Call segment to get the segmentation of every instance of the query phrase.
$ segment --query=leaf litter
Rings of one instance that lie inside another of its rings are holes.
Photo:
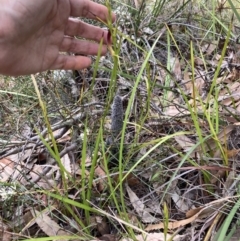
[[[67,184],[67,190],[63,189],[62,174],[58,165],[36,131],[40,133],[53,149],[52,142],[37,102],[28,107],[24,101],[18,109],[14,104],[12,91],[2,102],[1,110],[0,169],[1,184],[0,188],[1,214],[1,237],[6,241],[28,236],[58,236],[83,235],[85,227],[91,236],[100,240],[134,240],[130,238],[123,238],[128,234],[127,228],[131,227],[135,234],[135,240],[210,240],[206,234],[211,230],[213,238],[235,201],[239,182],[239,120],[240,100],[238,92],[240,88],[239,75],[238,45],[231,39],[219,70],[218,76],[214,79],[221,57],[223,46],[226,40],[216,34],[213,41],[208,31],[198,27],[192,11],[187,24],[181,26],[166,15],[153,19],[147,15],[136,30],[134,15],[130,9],[135,8],[141,10],[141,1],[133,1],[131,8],[124,5],[117,9],[126,15],[119,19],[120,66],[121,70],[116,77],[117,81],[116,86],[111,85],[109,72],[114,66],[110,56],[101,57],[98,70],[92,83],[94,69],[73,72],[69,71],[57,71],[36,75],[48,112],[48,116],[59,151],[61,165],[65,167],[64,177]],[[125,112],[145,55],[141,50],[144,45],[148,52],[160,31],[164,33],[157,44],[141,78],[131,105],[124,135],[124,143],[121,175],[116,162],[119,158],[117,146],[120,141],[120,136],[116,136],[116,147],[102,143],[94,153],[98,130],[103,122],[103,142],[107,141],[111,133],[112,111],[109,107],[113,102],[107,98],[109,91],[118,96]],[[91,205],[99,207],[98,214],[92,212],[90,217],[80,208],[72,205],[74,215],[56,200],[40,191],[56,193],[56,189],[69,200],[87,204],[85,199],[91,182]],[[125,207],[130,224],[123,218],[122,207],[115,207],[111,197],[111,184],[115,189],[115,194],[120,205],[121,195],[124,195]],[[16,80],[9,80],[8,84],[1,80],[1,89],[15,89]],[[165,202],[170,216],[167,225],[163,208]],[[85,160],[82,158],[84,137],[87,141]],[[194,45],[194,55],[191,60],[189,44]],[[170,51],[167,44],[168,34],[172,36]],[[185,18],[187,6],[179,15]],[[111,166],[106,165],[106,159],[111,159]],[[12,124],[17,115],[18,125]],[[167,23],[168,30],[161,31],[166,27],[163,22]],[[173,134],[171,139],[163,139]],[[30,117],[24,119],[26,112]],[[185,133],[180,135],[174,135],[179,132]],[[154,147],[163,140],[160,146]],[[124,189],[122,194],[119,185]],[[124,182],[119,177],[125,177]],[[155,21],[159,27],[154,26]],[[223,29],[218,29],[221,34]]]

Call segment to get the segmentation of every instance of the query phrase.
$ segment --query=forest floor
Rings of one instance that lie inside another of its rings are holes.
[[[112,38],[112,47],[105,57],[93,57],[93,64],[91,68],[78,71],[50,71],[34,75],[14,78],[5,76],[0,76],[0,240],[8,241],[13,240],[47,240],[166,241],[215,241],[238,240],[240,212],[240,64],[240,19],[237,1],[167,1],[163,0],[108,2],[98,0],[118,15],[116,23],[100,23],[101,27],[108,28]]]

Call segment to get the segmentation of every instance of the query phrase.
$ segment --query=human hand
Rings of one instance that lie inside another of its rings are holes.
[[[103,37],[102,55],[106,54],[107,50],[107,31],[100,28],[83,22],[75,17],[82,17],[90,19],[100,19],[106,22],[108,17],[108,9],[102,5],[93,2],[89,0],[40,0],[36,1],[28,0],[2,0],[0,11],[0,73],[7,75],[25,75],[52,69],[82,69],[91,65],[91,59],[86,55],[96,55],[99,50],[99,42]],[[63,54],[67,52],[81,54],[77,56]],[[111,21],[115,21],[115,15],[111,15]],[[84,39],[76,39],[75,36],[83,38]]]

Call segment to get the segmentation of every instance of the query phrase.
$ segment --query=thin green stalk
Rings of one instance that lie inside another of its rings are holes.
[[[89,205],[88,204],[86,200],[91,198],[88,196],[87,198],[86,195],[87,195],[85,191],[86,181],[89,178],[87,177],[86,176],[86,167],[87,149],[87,143],[88,141],[87,132],[86,128],[84,128],[83,143],[82,147],[81,164],[81,189],[82,187],[81,195],[83,202],[85,205]],[[90,217],[89,211],[85,209],[85,216],[87,223],[89,223]],[[85,127],[88,127],[87,126],[87,119],[85,122]],[[90,179],[94,178],[90,175],[89,179]],[[89,188],[88,189],[89,191]]]
[[[109,164],[109,157],[106,156],[106,149],[105,151],[106,146],[104,145],[102,145],[102,149],[103,157],[104,166],[107,178],[107,182],[109,187],[110,192],[110,196],[113,200],[115,205],[116,205],[116,209],[118,210],[118,213],[121,213],[122,211],[119,205],[119,201],[116,196],[116,190],[114,190],[112,183],[112,178],[110,174],[108,166]],[[101,143],[104,143],[103,136],[103,130],[102,128],[100,129],[101,133]],[[125,205],[124,202],[123,205]],[[107,199],[106,202],[108,201]]]
[[[215,235],[214,240],[215,241],[226,241],[226,235],[233,219],[237,211],[239,210],[240,206],[240,199],[237,200],[237,201],[230,212],[227,216],[218,233]]]
[[[125,137],[126,127],[132,105],[136,94],[137,88],[142,78],[142,76],[144,69],[145,69],[149,59],[150,58],[155,47],[158,41],[161,36],[161,34],[160,33],[158,37],[155,41],[147,55],[143,63],[138,75],[135,83],[133,87],[131,95],[129,99],[128,105],[125,114],[125,119],[124,117],[123,127],[121,135],[120,145],[119,158],[119,184],[118,184],[120,192],[120,200],[123,205],[124,203],[125,203],[124,198],[123,181],[124,179],[123,174],[123,167],[122,163],[123,157],[124,137]],[[125,214],[127,213],[123,206],[124,214]],[[125,218],[128,218],[127,215],[125,215]]]
[[[163,205],[163,215],[164,219],[163,217],[164,229],[164,241],[167,241],[168,229],[169,217],[169,213],[168,208],[166,202],[164,202]]]
[[[46,106],[43,101],[40,94],[36,80],[33,74],[31,76],[39,102],[40,105],[43,113],[44,120],[46,124],[48,132],[48,135],[49,133],[53,145],[54,153],[51,150],[51,148],[48,144],[48,149],[50,153],[56,161],[57,162],[60,169],[61,176],[64,187],[64,190],[67,191],[67,184],[65,174],[69,175],[65,168],[64,167],[61,161],[61,159],[56,142],[56,141],[53,134],[50,123],[47,116],[47,111]],[[40,137],[43,142],[43,143],[47,144],[47,143],[41,135],[40,136]]]
[[[93,179],[95,170],[98,157],[98,154],[99,146],[101,138],[101,134],[102,130],[101,131],[102,126],[100,126],[100,129],[99,129],[95,144],[94,150],[92,158],[92,163],[89,176],[90,176],[88,185],[88,189],[86,199],[89,200],[90,200],[91,195],[92,193]]]

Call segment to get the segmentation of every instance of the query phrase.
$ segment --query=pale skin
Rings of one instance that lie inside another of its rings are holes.
[[[87,24],[75,17],[79,17],[98,20],[100,19],[105,22],[109,21],[115,21],[115,15],[108,17],[108,9],[104,6],[93,2],[89,0],[39,0],[35,1],[31,0],[1,0],[0,15],[0,73],[6,75],[10,75],[14,76],[31,74],[47,70],[63,69],[68,70],[81,69],[89,67],[91,63],[90,55],[97,55],[99,50],[99,43],[103,38],[102,55],[106,54],[107,50],[107,31],[95,26]],[[67,55],[69,52],[79,55]],[[76,37],[84,38],[84,40],[77,39]]]

